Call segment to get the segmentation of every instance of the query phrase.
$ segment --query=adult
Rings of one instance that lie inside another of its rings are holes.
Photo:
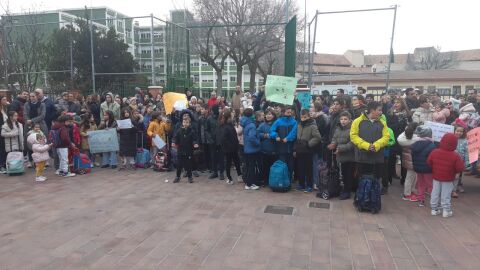
[[[242,104],[241,100],[243,96],[242,93],[241,87],[242,86],[238,85],[236,87],[235,93],[232,97],[232,106],[233,110],[235,110],[237,114],[241,111],[240,110]]]
[[[98,96],[96,95],[88,95],[86,101],[86,107],[88,112],[94,117],[95,121],[95,122],[98,126],[100,123],[100,106],[98,102]]]
[[[375,100],[375,96],[372,94],[366,94],[365,99],[366,104],[367,104]]]
[[[22,124],[18,122],[18,113],[15,111],[8,111],[8,117],[6,121],[2,126],[1,135],[5,141],[5,150],[7,153],[17,151],[23,152],[24,148],[23,132],[23,128]]]
[[[112,93],[108,92],[105,96],[105,101],[101,104],[100,109],[100,117],[101,121],[104,121],[104,116],[107,111],[111,111],[112,112],[115,119],[120,119],[120,104],[114,102],[114,97]]]
[[[17,121],[21,123],[22,125],[24,122],[24,104],[28,101],[29,93],[28,91],[22,90],[15,100],[14,99],[8,110],[10,113],[10,111],[14,111],[16,112],[18,116]]]
[[[6,96],[2,96],[0,102],[0,128],[7,122],[8,116],[8,106],[9,104]],[[2,136],[0,136],[0,173],[5,175],[6,171],[6,156],[7,154],[5,150],[5,138]]]
[[[353,121],[350,133],[350,138],[355,147],[355,160],[359,166],[360,174],[373,174],[376,179],[380,179],[383,175],[384,153],[383,149],[387,146],[390,138],[390,136],[386,122],[381,119],[382,111],[382,104],[373,100],[367,106],[367,111],[358,118]]]
[[[68,92],[63,92],[60,98],[57,99],[55,103],[57,106],[59,111],[68,111]]]
[[[77,115],[79,115],[81,110],[81,107],[77,100],[76,102],[74,95],[72,94],[74,93],[69,93],[68,96],[67,107],[68,105],[68,112],[70,113],[74,113]]]
[[[54,102],[51,99],[44,95],[43,89],[38,88],[34,91],[36,95],[38,101],[44,104],[45,104],[45,122],[48,130],[50,130],[51,129],[52,121],[58,117]]]
[[[418,100],[418,102],[420,106],[414,110],[412,117],[413,122],[419,123],[421,125],[428,121],[432,121],[433,119],[433,115],[434,111],[431,109],[431,105],[428,99],[425,95],[421,95]]]
[[[384,93],[381,97],[382,107],[382,111],[384,115],[388,113],[393,105],[392,102],[391,96],[386,93]]]
[[[188,101],[190,101],[193,95],[191,90],[187,88],[185,88],[185,94],[187,98]]]
[[[454,107],[453,100],[446,100],[445,103],[446,108],[450,111],[450,113],[446,120],[445,124],[453,124],[458,117],[459,117],[458,110],[457,111]]]
[[[24,119],[25,125],[24,123],[25,134],[28,134],[28,131],[32,130],[35,124],[39,124],[41,129],[45,136],[49,133],[45,122],[46,110],[46,105],[38,100],[36,93],[30,93],[30,97],[29,101],[24,104]]]
[[[395,142],[400,134],[402,134],[407,126],[408,122],[408,117],[409,113],[404,99],[400,98],[396,98],[392,106],[386,115],[387,123],[389,128],[394,132]],[[389,156],[389,175],[396,176],[396,156],[402,154],[402,149],[399,144],[396,143],[391,149]],[[400,182],[403,184],[407,173],[406,169],[402,166]]]
[[[368,107],[364,104],[366,103],[365,98],[361,95],[355,95],[357,96],[353,96],[351,100],[352,108],[351,112],[352,118],[353,119],[355,119],[361,116],[366,109]]]
[[[139,87],[135,87],[135,92],[136,92],[135,96],[137,103],[139,103],[144,104],[145,96],[143,90]]]
[[[419,103],[417,97],[417,92],[412,88],[408,88],[405,90],[406,100],[406,104],[409,110],[413,110],[418,108],[419,107]]]
[[[345,95],[344,89],[341,89],[341,88],[337,90],[336,95],[337,98],[342,97]]]
[[[211,108],[216,104],[217,104],[217,93],[214,91],[212,91],[211,94],[211,96],[209,100],[208,101],[208,107]]]

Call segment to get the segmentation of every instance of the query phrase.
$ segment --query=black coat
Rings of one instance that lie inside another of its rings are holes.
[[[220,130],[221,138],[221,143],[222,149],[224,153],[233,153],[238,152],[239,147],[239,143],[235,128],[234,127],[232,123],[226,123],[228,124],[221,125],[218,129]]]
[[[197,138],[195,130],[194,130],[191,126],[186,129],[182,128],[175,133],[175,143],[177,146],[177,151],[178,155],[185,156],[192,156],[193,152],[194,144],[198,144],[197,143],[196,137]]]
[[[133,127],[128,129],[120,129],[118,132],[120,138],[119,141],[120,141],[119,146],[120,150],[119,152],[120,156],[136,157],[137,146],[136,141],[138,126],[138,122],[133,120],[132,119],[132,123]]]

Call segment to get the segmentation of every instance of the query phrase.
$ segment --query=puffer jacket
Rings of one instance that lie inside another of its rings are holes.
[[[336,158],[337,161],[341,163],[347,162],[351,162],[355,161],[354,146],[350,139],[350,134],[351,124],[350,122],[347,126],[343,126],[339,125],[336,129],[333,136],[332,143],[335,144],[338,151]]]
[[[6,121],[2,127],[1,136],[4,138],[5,142],[5,150],[8,154],[8,152],[17,151],[23,151],[24,149],[24,144],[23,127],[21,123],[17,122],[18,123],[18,127],[17,128],[17,124],[13,124],[13,128],[9,127],[7,122]]]
[[[247,154],[257,153],[261,151],[260,143],[260,139],[255,125],[255,121],[252,119],[248,117],[242,117],[240,122],[242,127],[243,127],[244,147],[244,153]]]
[[[298,153],[313,153],[316,148],[315,148],[321,141],[321,136],[316,125],[315,120],[311,119],[299,123],[297,129],[297,139],[294,145],[294,151]]]
[[[271,123],[265,122],[264,121],[257,129],[258,133],[259,133],[261,144],[261,151],[263,154],[274,155],[275,153],[275,141],[269,137],[270,130],[271,126]],[[268,135],[268,138],[265,138],[265,135]]]
[[[434,143],[430,139],[420,138],[418,141],[413,143],[410,147],[412,156],[413,168],[416,173],[432,173],[432,169],[427,163],[427,159],[430,154],[436,147]]]
[[[446,120],[450,115],[450,110],[448,108],[444,108],[439,112],[434,112],[432,116],[434,122],[445,124]]]
[[[36,163],[49,160],[50,159],[48,151],[50,149],[49,145],[45,144],[46,143],[41,144],[37,139],[37,133],[33,133],[27,137],[27,142],[32,145],[32,152],[33,150],[32,157],[33,161]]]
[[[409,170],[413,170],[413,167],[412,154],[410,146],[421,138],[414,134],[411,139],[407,139],[405,135],[405,131],[398,136],[397,140],[398,144],[402,147],[402,165],[405,169]]]
[[[429,109],[425,109],[421,107],[420,107],[416,109],[415,109],[413,114],[412,117],[413,122],[420,123],[418,124],[423,124],[428,121],[432,121],[433,119],[433,110]]]
[[[450,133],[446,133],[442,138],[440,142],[439,147],[431,152],[427,159],[427,163],[432,169],[432,173],[433,179],[438,181],[445,182],[454,182],[456,174],[462,172],[464,169],[464,164],[459,155],[455,151],[457,144],[457,139],[455,135]]]
[[[218,122],[218,116],[214,114],[209,116],[206,121],[206,129],[205,129],[207,141],[208,144],[217,144],[216,138],[217,134]]]
[[[112,99],[112,101],[111,103],[107,103],[107,101],[104,101],[100,106],[100,120],[103,121],[104,115],[106,111],[112,111],[115,119],[120,119],[120,105],[114,101],[114,97],[112,93],[108,93],[105,95],[109,95]]]
[[[384,153],[383,149],[389,144],[390,136],[386,122],[381,118],[372,122],[365,113],[353,121],[350,132],[350,139],[355,146],[355,161],[360,163],[373,164],[377,163],[382,164],[384,163]],[[375,152],[368,151],[371,144],[373,144],[375,148]]]
[[[162,140],[166,142],[167,140],[167,135],[171,130],[171,123],[163,122],[165,121],[152,120],[149,125],[147,131],[147,135],[151,138],[152,138],[156,135],[158,135]]]
[[[293,143],[297,137],[297,121],[292,117],[281,117],[275,121],[270,129],[270,138],[276,140],[277,136],[278,137],[283,140],[285,138],[287,139],[287,143],[280,142],[276,142],[276,150],[278,154],[286,154],[293,153]]]
[[[464,163],[464,167],[468,167],[470,163],[469,161],[468,146],[467,140],[464,138],[460,138],[462,139],[458,139],[457,148],[456,146],[456,151],[460,156]]]

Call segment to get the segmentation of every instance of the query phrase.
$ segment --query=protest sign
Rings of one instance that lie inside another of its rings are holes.
[[[181,101],[185,102],[185,108],[188,101],[186,95],[184,94],[172,92],[168,92],[168,93],[163,94],[162,99],[163,97],[163,102],[165,107],[165,111],[167,115],[172,113],[171,112],[173,111],[174,105],[177,101]]]
[[[122,120],[116,120],[117,126],[121,129],[128,129],[133,127],[131,120],[132,119],[126,119]]]
[[[437,142],[439,142],[445,133],[454,133],[454,127],[450,125],[443,124],[434,122],[426,121],[424,125],[432,129],[432,139]]]
[[[310,91],[297,91],[297,98],[301,104],[301,108],[304,109],[309,109],[312,100]]]
[[[287,105],[293,105],[294,95],[297,83],[297,79],[293,77],[278,76],[272,75],[268,75],[266,83],[265,88],[266,99],[269,101]]]
[[[480,129],[478,126],[477,128],[473,129],[467,133],[468,152],[469,156],[469,163],[472,163],[478,160],[479,151],[480,147]]]
[[[166,144],[157,134],[153,139],[153,142],[158,149],[162,149]]]
[[[117,134],[117,129],[106,129],[104,130],[91,131],[87,132],[88,136],[88,140],[90,148],[90,153],[95,153],[114,152],[119,151],[119,146]]]

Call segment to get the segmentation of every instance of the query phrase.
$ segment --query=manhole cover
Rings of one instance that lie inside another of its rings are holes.
[[[314,208],[329,209],[330,207],[330,203],[314,202],[310,202],[309,204],[309,208]]]
[[[285,206],[277,206],[269,205],[265,208],[264,213],[287,215],[293,215],[294,208],[293,207]]]

